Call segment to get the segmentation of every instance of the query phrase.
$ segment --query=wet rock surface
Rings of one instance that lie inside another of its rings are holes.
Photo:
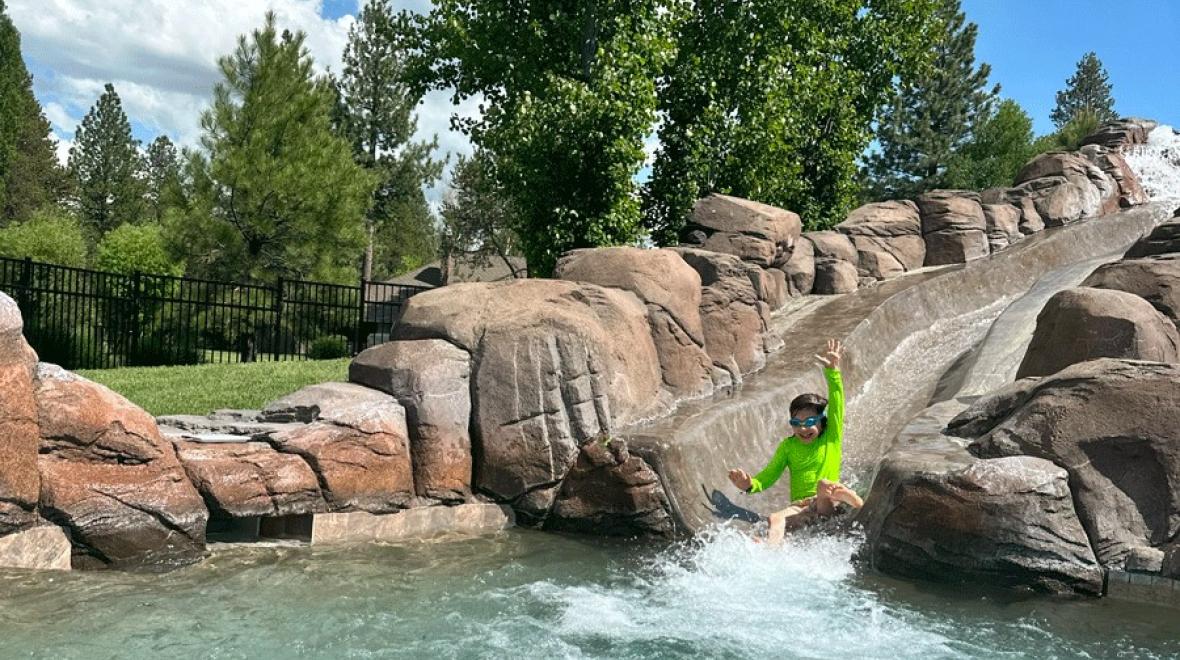
[[[201,494],[212,514],[228,517],[280,516],[308,514],[327,510],[316,475],[305,460],[296,455],[280,453],[268,444],[259,442],[235,443],[208,443],[180,441],[175,443],[178,457],[189,478]]]
[[[629,452],[625,441],[621,439],[605,441],[596,439],[582,445],[578,458],[563,484],[545,524],[547,529],[595,533],[616,536],[634,536],[648,534],[673,535],[673,523],[668,511],[668,502],[658,475],[642,458]]]
[[[1173,253],[1180,253],[1180,218],[1173,219],[1160,224],[1142,239],[1134,244],[1126,253],[1125,258],[1136,258]]]

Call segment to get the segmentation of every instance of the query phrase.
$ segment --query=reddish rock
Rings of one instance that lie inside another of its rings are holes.
[[[643,459],[630,453],[623,439],[600,440],[596,439],[583,444],[576,462],[563,483],[544,526],[550,529],[616,536],[673,535],[673,525],[668,502],[658,475]]]
[[[99,565],[120,566],[189,562],[203,555],[207,512],[201,497],[188,480],[171,445],[161,437],[152,416],[109,389],[52,365],[40,364],[36,374],[36,398],[41,439],[38,467],[42,478],[40,505],[42,515],[69,530],[75,546],[75,565],[83,568]]]
[[[356,357],[349,368],[350,379],[393,395],[405,409],[410,440],[415,488],[420,496],[449,501],[462,501],[470,495],[472,472],[472,449],[468,426],[471,415],[470,375],[471,359],[467,352],[443,340],[425,340],[388,342],[366,350]]]
[[[796,244],[788,260],[781,268],[786,276],[789,294],[793,296],[809,295],[813,290],[815,277],[815,261],[813,244],[807,240],[800,240]]]
[[[1174,362],[1180,361],[1180,336],[1171,322],[1140,296],[1120,291],[1081,287],[1063,290],[1051,297],[1038,316],[1033,338],[1016,377],[1047,376],[1079,362],[1105,357]]]
[[[176,442],[178,457],[186,473],[203,497],[211,512],[231,517],[282,516],[321,512],[327,508],[321,495],[316,476],[306,462],[298,456],[278,452],[268,444],[256,442],[238,443],[216,443]]]
[[[846,220],[838,225],[837,229],[849,237],[858,253],[858,272],[860,276],[884,280],[921,267],[924,263],[926,248],[923,239],[920,219],[917,207],[912,201],[905,200],[866,204],[852,211]]]
[[[40,478],[37,469],[39,437],[33,379],[36,356],[23,338],[21,313],[15,301],[0,291],[0,535],[36,524],[39,520],[34,511],[39,498]]]
[[[814,255],[814,281],[811,293],[822,295],[830,295],[848,293],[856,290],[859,279],[857,270],[858,252],[850,239],[842,233],[835,231],[818,231],[805,233],[804,237],[812,244]]]

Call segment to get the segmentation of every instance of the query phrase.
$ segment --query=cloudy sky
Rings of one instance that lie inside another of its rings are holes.
[[[267,10],[275,11],[281,26],[306,31],[308,45],[318,65],[339,71],[341,55],[360,0],[8,0],[9,12],[21,33],[23,54],[35,79],[35,89],[65,153],[78,123],[109,81],[116,86],[137,137],[146,143],[161,133],[183,145],[194,145],[199,135],[198,120],[219,77],[215,59],[233,50],[236,38],[260,25]],[[1048,118],[1055,96],[1085,50],[1095,50],[1109,71],[1120,113],[1180,122],[1180,73],[1173,46],[1180,23],[1180,3],[1172,0],[1032,0],[962,0],[968,19],[979,23],[978,58],[993,64],[993,81],[1001,83],[1004,96],[1015,99],[1033,116],[1038,134],[1053,130]],[[419,109],[419,131],[422,136],[439,135],[441,153],[465,153],[471,150],[465,139],[449,130],[450,101],[445,93],[433,93]],[[424,11],[431,0],[394,0],[395,7]],[[474,104],[459,111],[474,112]],[[438,188],[430,196],[438,200]]]

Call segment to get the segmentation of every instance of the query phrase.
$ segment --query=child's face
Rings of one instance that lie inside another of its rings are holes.
[[[821,433],[823,429],[822,421],[810,426],[803,425],[799,426],[792,425],[792,429],[796,437],[803,442],[808,443],[816,439]],[[797,410],[792,416],[793,419],[801,420],[805,421],[809,418],[817,418],[821,415],[820,411],[810,407],[805,407]]]

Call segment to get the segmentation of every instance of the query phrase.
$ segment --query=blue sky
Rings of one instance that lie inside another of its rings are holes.
[[[275,9],[281,24],[307,32],[309,48],[319,64],[339,70],[340,53],[360,0],[8,0],[9,12],[22,35],[22,50],[35,78],[35,89],[65,153],[77,124],[109,80],[115,84],[138,137],[146,143],[162,132],[183,145],[193,145],[199,135],[198,119],[219,76],[214,62],[233,48],[236,36],[259,25],[266,10]],[[962,0],[968,19],[980,24],[976,59],[992,64],[992,80],[1002,85],[1002,95],[1020,103],[1032,117],[1038,134],[1053,130],[1048,116],[1057,90],[1062,88],[1084,52],[1095,50],[1109,72],[1119,113],[1180,123],[1180,75],[1176,44],[1180,31],[1180,0]],[[445,93],[432,93],[419,109],[420,136],[440,135],[440,152],[465,153],[471,148],[463,137],[449,131],[450,101]],[[394,0],[395,7],[424,10],[430,0]],[[462,112],[475,112],[473,101]]]

